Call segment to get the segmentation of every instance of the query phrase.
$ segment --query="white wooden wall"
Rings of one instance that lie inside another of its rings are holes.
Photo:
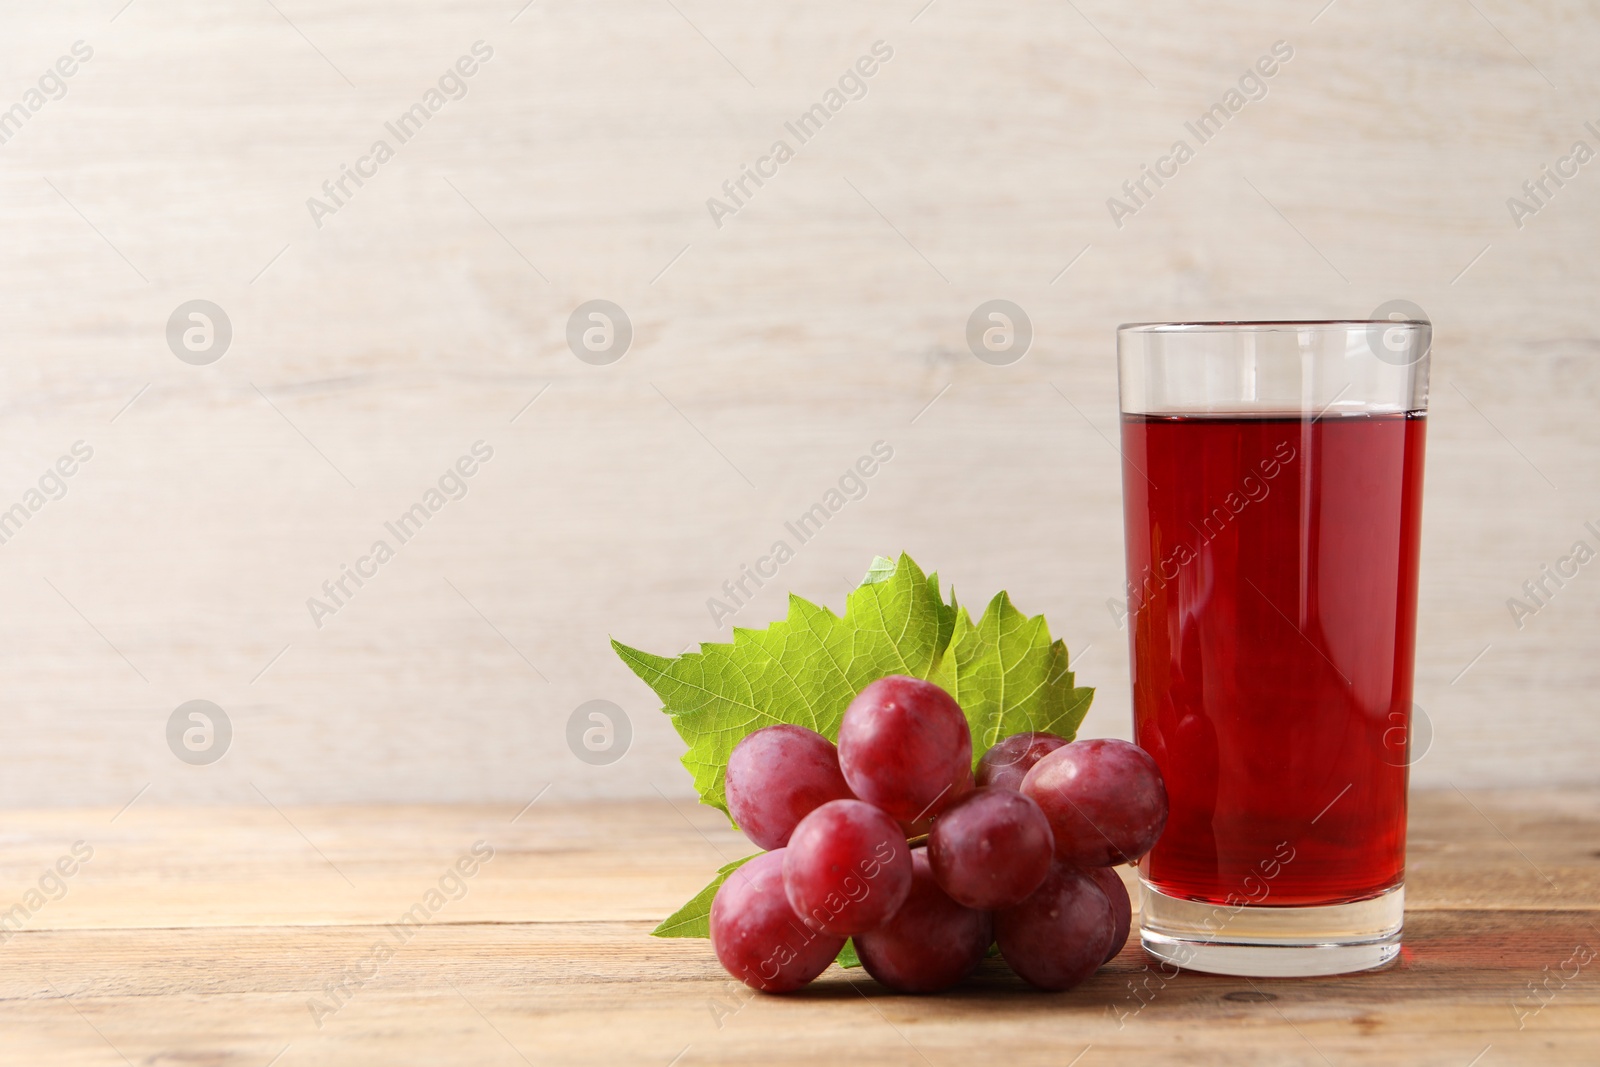
[[[1066,638],[1098,695],[1086,732],[1127,734],[1126,638],[1104,605],[1122,584],[1113,333],[1118,321],[1202,317],[1364,317],[1391,298],[1414,300],[1436,323],[1417,697],[1435,732],[1413,780],[1432,785],[1593,782],[1600,749],[1600,563],[1588,565],[1519,630],[1505,602],[1599,523],[1600,161],[1587,163],[1518,227],[1506,201],[1581,140],[1600,151],[1600,15],[1580,0],[1286,3],[978,3],[971,0],[741,4],[695,0],[401,2],[100,0],[4,6],[0,20],[0,108],[18,101],[80,39],[93,53],[0,149],[0,508],[17,501],[78,440],[94,453],[0,550],[0,803],[19,805],[148,802],[527,800],[550,782],[561,795],[688,795],[677,740],[649,694],[608,651],[608,634],[662,653],[721,635],[705,604],[879,439],[894,457],[737,618],[759,626],[781,613],[785,588],[837,606],[874,554],[907,550],[978,603],[1002,587]],[[479,439],[494,458],[336,614],[315,627],[305,603]],[[493,57],[319,229],[305,204],[480,40]],[[880,40],[894,53],[829,123],[718,228],[705,205]],[[1156,159],[1280,40],[1293,58],[1120,229],[1105,201]],[[979,363],[963,338],[968,313],[991,297],[1018,302],[1036,329],[1031,351],[1010,367]],[[631,716],[633,747],[617,764],[590,767],[567,749],[567,717],[589,699],[612,699]],[[589,366],[566,348],[568,314],[593,297],[623,306],[635,337],[620,363]],[[191,299],[213,300],[232,321],[232,346],[210,366],[181,363],[165,342],[168,315]],[[224,707],[235,735],[219,763],[187,766],[167,749],[168,715],[192,698]]]

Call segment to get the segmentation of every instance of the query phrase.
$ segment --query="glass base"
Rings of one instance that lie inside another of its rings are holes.
[[[1370,970],[1391,962],[1399,954],[1403,915],[1404,886],[1398,886],[1372,898],[1342,905],[1293,907],[1233,907],[1172,897],[1141,881],[1141,943],[1147,952],[1180,968],[1215,974],[1254,977],[1289,977],[1331,975]]]

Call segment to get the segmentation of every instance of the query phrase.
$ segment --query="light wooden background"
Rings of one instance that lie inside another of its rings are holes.
[[[721,635],[704,604],[879,438],[895,458],[737,619],[758,626],[781,614],[786,587],[837,606],[874,554],[907,550],[978,604],[1002,587],[1066,638],[1097,698],[1086,732],[1127,734],[1126,640],[1104,605],[1122,585],[1112,332],[1118,321],[1194,317],[1364,317],[1389,298],[1415,300],[1436,322],[1417,697],[1435,731],[1414,780],[1433,786],[1594,782],[1600,746],[1600,562],[1589,566],[1519,631],[1505,603],[1599,521],[1600,161],[1590,163],[1518,230],[1505,201],[1600,123],[1600,15],[1580,0],[1286,3],[883,3],[739,4],[684,0],[421,3],[99,0],[5,6],[0,25],[0,107],[7,107],[80,38],[95,54],[0,152],[0,506],[9,505],[80,438],[95,456],[0,552],[0,804],[30,806],[148,802],[522,802],[549,785],[559,797],[686,795],[678,742],[647,691],[608,652],[607,635],[663,653]],[[478,438],[495,458],[345,609],[317,630],[304,603]],[[304,202],[480,38],[495,57],[341,212],[314,228]],[[880,39],[895,50],[869,87],[720,230],[703,204]],[[1121,230],[1104,203],[1280,39],[1295,58]],[[1019,302],[1037,329],[1032,351],[1008,368],[980,364],[963,341],[967,314],[993,296]],[[208,768],[180,764],[164,742],[171,709],[196,697],[224,706],[236,733],[227,756]],[[567,314],[595,296],[625,307],[636,337],[621,363],[589,367],[565,348]],[[567,716],[595,697],[626,708],[635,739],[620,763],[591,768],[567,750]],[[235,337],[221,362],[189,367],[165,347],[167,315],[195,297],[224,307]]]

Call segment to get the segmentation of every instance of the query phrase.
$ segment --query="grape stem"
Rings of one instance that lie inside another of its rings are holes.
[[[912,837],[907,840],[908,847],[914,849],[926,846],[929,840],[929,834],[923,834]]]

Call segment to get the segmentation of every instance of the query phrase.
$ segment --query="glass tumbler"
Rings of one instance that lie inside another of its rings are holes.
[[[1118,329],[1129,631],[1135,735],[1164,774],[1172,811],[1162,838],[1140,864],[1142,945],[1152,954],[1181,968],[1251,977],[1331,974],[1378,968],[1398,955],[1403,917],[1403,876],[1423,461],[1431,326],[1419,320],[1129,324]]]

